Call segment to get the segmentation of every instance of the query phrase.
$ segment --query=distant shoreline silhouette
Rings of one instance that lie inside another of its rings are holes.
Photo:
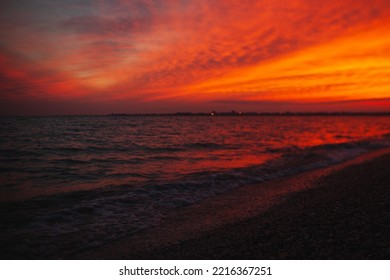
[[[239,111],[223,112],[212,111],[210,112],[201,112],[197,113],[187,112],[165,113],[112,113],[108,116],[211,116],[215,117],[220,116],[235,116],[239,117],[246,116],[390,116],[390,112],[243,112]]]

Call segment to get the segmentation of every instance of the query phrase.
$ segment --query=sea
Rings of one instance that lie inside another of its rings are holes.
[[[291,116],[287,115],[273,116],[115,116],[96,116],[0,117],[0,236],[1,258],[6,259],[16,256],[20,258],[57,258],[60,254],[64,257],[138,233],[145,229],[158,226],[168,212],[197,203],[244,185],[257,183],[339,163],[370,151],[390,146],[390,116]]]

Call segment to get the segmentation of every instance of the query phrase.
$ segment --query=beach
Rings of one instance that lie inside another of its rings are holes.
[[[390,227],[388,223],[390,216],[389,200],[390,192],[390,149],[383,149],[364,154],[343,163],[261,183],[240,187],[218,196],[207,199],[201,203],[185,207],[168,215],[157,228],[148,229],[134,236],[117,240],[93,249],[65,256],[70,259],[389,259],[390,255]]]

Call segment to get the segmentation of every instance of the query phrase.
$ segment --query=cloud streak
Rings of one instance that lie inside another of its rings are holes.
[[[13,2],[1,3],[0,34],[4,39],[0,42],[0,55],[1,97],[2,102],[12,99],[14,104],[27,97],[45,100],[92,100],[96,102],[111,102],[110,111],[115,111],[115,104],[127,102],[130,111],[145,110],[150,102],[154,103],[153,110],[163,111],[175,111],[181,109],[168,105],[185,106],[222,100],[237,101],[237,107],[243,102],[268,101],[290,104],[293,111],[295,104],[317,102],[325,107],[327,102],[350,100],[379,99],[389,97],[388,81],[390,70],[389,50],[390,42],[385,36],[390,24],[390,3],[384,0],[360,1],[265,0],[261,1],[184,1],[180,0],[96,1],[35,0],[26,2],[17,8]]]

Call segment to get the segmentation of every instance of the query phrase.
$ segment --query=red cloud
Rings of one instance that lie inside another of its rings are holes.
[[[42,12],[26,6],[24,13],[29,15],[22,20],[20,11],[12,17],[16,10],[5,7],[1,13],[7,13],[0,31],[4,38],[0,74],[2,78],[2,100],[29,97],[40,99],[69,99],[82,97],[99,102],[114,100],[132,100],[138,104],[152,100],[175,99],[188,104],[195,101],[236,100],[256,101],[261,100],[274,100],[282,102],[337,100],[353,99],[351,95],[354,91],[359,99],[364,97],[381,98],[386,97],[385,88],[379,89],[389,72],[388,41],[383,39],[384,35],[382,26],[388,26],[390,15],[390,3],[384,0],[360,1],[312,1],[308,0],[282,1],[269,0],[261,1],[139,1],[100,1],[94,6],[79,5],[68,8],[66,1],[58,1],[58,8],[63,10],[60,18],[47,16],[52,6],[44,6]],[[357,46],[361,53],[349,53]],[[365,68],[358,65],[360,60],[366,61]],[[364,72],[369,79],[362,78]],[[348,69],[342,69],[348,63]]]

